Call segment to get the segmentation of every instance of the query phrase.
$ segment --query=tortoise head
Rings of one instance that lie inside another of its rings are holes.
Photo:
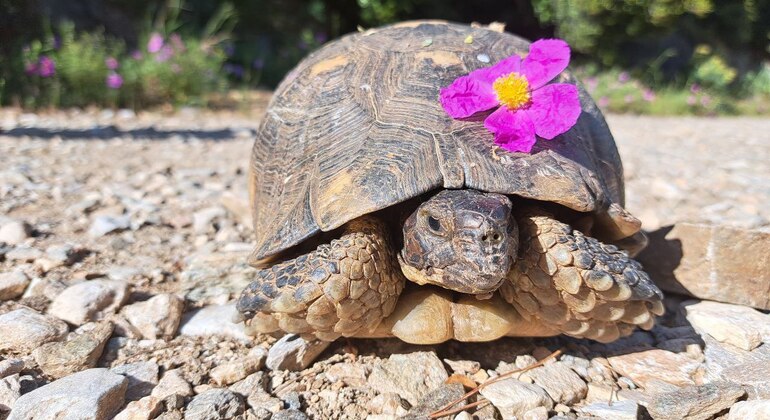
[[[474,190],[444,190],[423,203],[408,217],[403,226],[404,246],[399,255],[399,262],[406,277],[417,284],[432,284],[463,293],[482,295],[495,291],[506,277],[518,250],[518,231],[516,223],[511,216],[512,203],[505,195],[485,193]]]

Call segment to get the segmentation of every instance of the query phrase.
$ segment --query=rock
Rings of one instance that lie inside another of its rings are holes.
[[[45,343],[63,340],[68,331],[67,325],[54,317],[40,314],[29,308],[23,307],[22,308],[0,315],[0,337],[4,337],[0,342],[0,351],[29,352]]]
[[[181,321],[182,314],[185,305],[184,299],[172,294],[162,294],[153,297],[146,301],[135,303],[124,307],[121,312],[129,322],[140,332],[143,337],[148,339],[165,338],[169,338],[173,337],[177,330]]]
[[[761,400],[739,401],[731,407],[729,411],[728,420],[765,420],[770,419],[770,399]]]
[[[286,409],[278,412],[273,415],[270,419],[273,420],[304,420],[308,419],[307,415],[300,411],[296,409]]]
[[[266,364],[270,370],[300,370],[304,369],[308,366],[329,346],[329,342],[318,340],[307,340],[295,334],[287,334],[272,345],[268,352]]]
[[[678,386],[695,385],[692,376],[701,363],[692,359],[685,354],[675,353],[659,349],[647,350],[609,357],[608,360],[613,370],[631,379],[638,385],[650,391],[668,390],[668,385]]]
[[[87,324],[69,336],[66,342],[56,342],[43,344],[32,352],[32,356],[46,375],[58,379],[82,370],[95,367],[107,341],[112,334],[113,326],[110,322]]]
[[[647,405],[647,409],[651,416],[657,420],[706,420],[727,409],[737,400],[747,394],[740,386],[733,383],[720,382],[697,386],[690,386],[671,392],[654,396],[651,403]]]
[[[365,365],[357,363],[340,363],[329,366],[325,373],[326,377],[332,382],[340,381],[341,382],[348,386],[355,387],[362,387],[366,385],[367,377],[367,371]]]
[[[18,245],[24,242],[28,238],[31,233],[31,228],[27,223],[20,221],[14,221],[16,220],[0,225],[0,242],[12,245]]]
[[[374,414],[386,414],[400,417],[406,415],[408,406],[396,392],[383,392],[369,401],[366,406],[367,410]]]
[[[224,389],[211,389],[194,397],[187,406],[185,412],[185,420],[209,420],[228,419],[233,418],[243,413],[245,408],[241,397],[231,391]]]
[[[4,418],[4,413],[10,412],[15,403],[21,395],[21,382],[18,374],[14,374],[0,379],[0,418]]]
[[[15,374],[20,373],[24,368],[25,364],[23,360],[19,359],[6,359],[1,361],[0,362],[0,379]]]
[[[548,413],[548,409],[542,406],[540,406],[527,411],[523,416],[523,420],[548,420],[549,418]]]
[[[473,374],[479,371],[480,367],[480,363],[478,361],[464,360],[458,360],[444,359],[444,362],[452,369],[454,373],[467,374]]]
[[[411,404],[416,405],[424,395],[441,385],[449,377],[441,361],[434,352],[414,352],[406,354],[393,354],[389,358],[374,366],[368,380],[369,386],[377,392],[396,392]]]
[[[102,279],[96,279],[75,284],[68,287],[55,298],[48,309],[48,313],[74,325],[81,325],[89,321],[99,320],[107,314],[116,312],[128,297],[129,287],[126,282]]]
[[[756,292],[770,290],[770,254],[764,251],[770,248],[770,231],[749,230],[723,226],[714,226],[699,224],[679,223],[674,226],[668,226],[649,234],[650,243],[637,258],[644,266],[657,285],[666,291],[694,296],[700,298],[751,306],[763,309],[770,309],[770,294]]]
[[[283,401],[263,391],[256,391],[258,392],[253,392],[248,395],[247,400],[248,405],[255,411],[260,411],[264,410],[274,414],[283,409],[284,405]]]
[[[119,413],[115,416],[113,420],[149,420],[158,416],[164,409],[162,401],[152,396],[147,396],[137,401],[132,401]]]
[[[138,400],[151,394],[158,383],[159,369],[158,364],[152,361],[145,361],[116,366],[111,369],[112,372],[124,376],[128,379],[128,387],[126,393],[126,400],[131,401]]]
[[[151,395],[161,400],[162,400],[172,395],[179,395],[183,397],[187,397],[193,395],[193,390],[191,386],[182,376],[178,369],[173,369],[165,372],[160,380],[152,390]]]
[[[233,384],[229,388],[230,390],[239,394],[245,398],[254,393],[265,393],[265,376],[264,372],[256,372]]]
[[[76,373],[43,386],[21,396],[16,402],[8,420],[21,420],[25,419],[48,420],[68,418],[96,418],[103,419],[110,418],[115,415],[124,403],[124,397],[128,380],[103,368],[95,368]]]
[[[226,212],[224,208],[217,206],[215,207],[209,207],[198,211],[193,214],[193,228],[196,233],[200,234],[207,233],[215,220],[220,219],[226,216]]]
[[[0,301],[9,300],[17,298],[23,294],[30,282],[29,279],[23,271],[16,270],[14,271],[0,273]]]
[[[578,375],[564,363],[556,362],[544,366],[536,368],[524,373],[522,376],[530,377],[534,382],[545,390],[555,402],[570,405],[580,401],[586,396],[587,390],[586,384]]]
[[[697,331],[709,334],[717,340],[731,344],[748,351],[752,350],[764,342],[770,343],[770,315],[764,314],[752,308],[730,304],[706,301],[698,302],[688,301],[682,303],[687,319]]]
[[[433,412],[450,403],[462,397],[465,392],[462,384],[442,384],[442,385],[424,395],[416,405],[404,416],[399,420],[421,420],[427,417]]]
[[[89,235],[94,238],[103,236],[113,232],[129,229],[131,226],[131,221],[129,216],[119,216],[101,215],[95,217],[88,231]]]
[[[39,249],[27,246],[17,246],[6,253],[5,258],[8,260],[18,262],[32,262],[38,259],[44,255]]]
[[[207,306],[201,309],[184,314],[181,323],[178,334],[190,336],[226,336],[248,342],[252,338],[247,334],[243,323],[236,323],[232,320],[237,319],[239,314],[234,304],[229,304],[225,305],[217,305]]]
[[[264,366],[265,360],[265,356],[263,355],[260,357],[248,356],[244,358],[228,362],[217,366],[212,369],[209,374],[210,378],[218,385],[229,385],[239,381],[245,378],[251,374],[258,371]]]
[[[770,378],[770,357],[766,357],[761,360],[753,361],[728,367],[722,371],[723,379],[746,387],[750,397],[755,398],[770,399],[770,381],[767,379]]]
[[[498,410],[504,420],[508,419],[512,420],[523,417],[525,413],[535,408],[542,406],[549,410],[553,408],[553,401],[545,390],[537,385],[525,383],[512,378],[507,378],[489,384],[481,389],[480,393],[492,403]]]
[[[623,401],[615,401],[611,402],[611,405],[606,402],[596,402],[581,408],[577,408],[577,412],[584,415],[592,416],[608,420],[636,420],[640,417],[638,404],[634,401],[630,400],[625,400]]]

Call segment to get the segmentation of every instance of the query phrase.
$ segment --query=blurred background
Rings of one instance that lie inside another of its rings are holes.
[[[197,0],[171,0],[164,2],[145,0],[1,0],[0,5],[0,105],[30,108],[100,106],[137,109],[165,105],[196,105],[214,107],[248,107],[249,92],[271,90],[300,59],[329,40],[349,32],[407,19],[436,18],[462,22],[504,22],[507,31],[532,39],[557,36],[568,41],[574,50],[573,66],[602,109],[613,112],[673,115],[770,114],[770,0],[587,0],[583,1],[549,0],[235,0],[224,2]]]

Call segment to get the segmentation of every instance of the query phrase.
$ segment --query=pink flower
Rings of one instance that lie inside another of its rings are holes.
[[[50,58],[46,56],[41,56],[39,60],[38,74],[42,77],[46,78],[55,75],[55,62]]]
[[[575,85],[562,83],[547,84],[566,68],[570,59],[569,45],[561,39],[535,41],[530,47],[530,53],[522,60],[517,54],[507,58],[490,67],[478,69],[465,76],[460,77],[440,92],[440,101],[445,111],[455,119],[467,118],[479,113],[498,108],[485,119],[485,127],[495,135],[495,143],[510,151],[530,152],[536,140],[536,135],[549,140],[565,132],[575,125],[581,112],[578,90]]]
[[[603,96],[599,98],[598,102],[598,106],[601,108],[605,108],[609,106],[610,102],[609,98],[607,96]]]
[[[131,53],[131,58],[135,60],[141,60],[143,57],[142,53],[140,51],[136,50]]]
[[[155,56],[155,60],[158,62],[163,62],[167,61],[174,55],[174,51],[172,47],[168,45],[164,45],[159,51],[157,55]]]
[[[123,84],[123,77],[118,74],[114,72],[111,72],[106,78],[106,84],[108,88],[113,89],[119,89]]]
[[[645,89],[642,95],[644,100],[648,102],[652,102],[656,99],[656,95],[655,92],[649,89]]]
[[[105,64],[108,69],[113,70],[118,69],[119,65],[118,61],[113,57],[109,57],[105,59]]]
[[[625,83],[629,81],[630,80],[630,76],[629,73],[624,71],[624,72],[619,73],[618,78],[618,82],[623,83]]]
[[[25,72],[28,76],[32,76],[37,74],[38,68],[37,63],[31,62],[29,62],[25,64]]]
[[[163,47],[164,43],[163,37],[157,33],[153,33],[150,38],[148,42],[147,47],[148,52],[153,53],[157,53]]]

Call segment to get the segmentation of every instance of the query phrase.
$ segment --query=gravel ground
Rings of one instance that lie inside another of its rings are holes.
[[[593,417],[612,419],[746,418],[744,413],[770,413],[770,315],[747,307],[667,296],[667,314],[650,333],[641,331],[608,345],[562,337],[547,339],[506,339],[480,344],[449,343],[418,347],[391,340],[341,340],[329,346],[292,337],[251,336],[243,326],[231,323],[234,313],[232,302],[254,271],[244,263],[250,250],[251,227],[246,202],[245,174],[252,137],[261,115],[183,109],[173,114],[94,111],[25,114],[12,108],[0,110],[0,419],[56,417],[199,419],[236,418],[272,419],[331,418],[361,419],[423,418],[469,388],[517,369],[543,363],[522,374],[502,378],[468,400],[481,402],[476,408],[446,418],[515,418],[533,419]],[[648,230],[678,222],[702,222],[767,231],[770,227],[770,119],[726,118],[718,119],[609,116],[626,169],[628,210],[640,217]],[[547,359],[558,348],[564,354]]]

